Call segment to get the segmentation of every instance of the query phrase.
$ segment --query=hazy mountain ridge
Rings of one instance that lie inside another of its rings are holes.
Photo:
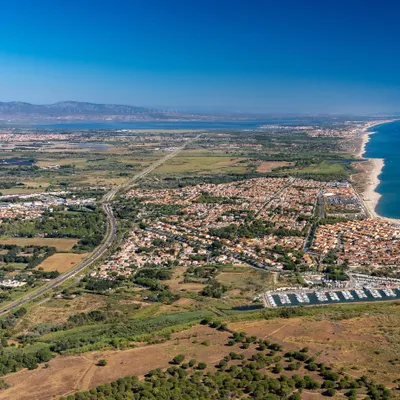
[[[112,104],[102,104],[86,102],[68,101],[63,101],[52,104],[44,105],[38,105],[25,102],[0,102],[0,119],[15,121],[40,120],[71,120],[120,121],[153,120],[190,120],[215,119],[211,117],[170,111],[165,111],[136,106]]]

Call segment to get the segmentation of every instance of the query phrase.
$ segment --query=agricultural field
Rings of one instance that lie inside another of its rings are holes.
[[[1,191],[1,195],[17,195],[15,194],[21,195],[38,193],[43,192],[45,187],[48,187],[49,184],[45,184],[45,186],[44,187],[34,182],[32,184],[30,181],[30,186],[28,187],[17,187],[6,189],[2,189]]]
[[[30,185],[35,184],[44,187],[48,186],[55,187],[66,184],[81,186],[88,185],[96,187],[117,185],[123,182],[131,175],[135,174],[139,170],[154,162],[157,157],[147,156],[145,157],[131,153],[118,154],[106,152],[107,153],[82,153],[82,157],[77,158],[74,153],[69,155],[53,153],[50,158],[48,153],[46,157],[40,156],[35,165],[42,167],[47,167],[53,165],[60,165],[62,168],[55,170],[42,170],[41,174],[36,179],[29,182]]]
[[[44,271],[57,271],[60,273],[66,272],[83,260],[88,254],[86,253],[77,254],[71,253],[56,253],[48,258],[38,265],[37,269],[41,269]]]
[[[186,173],[190,174],[197,173],[201,174],[210,173],[219,173],[223,172],[236,173],[244,173],[249,170],[246,164],[246,158],[236,158],[220,156],[198,156],[193,156],[189,157],[185,156],[177,156],[165,163],[154,171],[155,174],[179,174]]]
[[[78,143],[72,140],[75,136],[71,136],[71,141],[65,140],[60,141],[55,139],[48,141],[43,138],[44,142],[19,142],[13,150],[12,157],[20,159],[24,164],[20,166],[4,166],[3,171],[0,175],[0,190],[3,195],[18,194],[27,194],[43,192],[47,189],[51,190],[64,189],[71,187],[104,186],[108,187],[121,183],[140,169],[145,167],[159,158],[162,153],[157,146],[165,147],[162,137],[159,138],[155,135],[153,140],[147,141],[140,139],[136,136],[120,138],[113,143],[114,138],[106,136],[100,139],[101,134],[94,134],[96,142],[91,142],[84,134]],[[0,150],[0,157],[5,159],[11,158],[9,152]],[[1,187],[2,182],[6,183],[6,187]],[[12,188],[8,185],[13,182]]]
[[[346,176],[346,168],[344,164],[339,163],[335,163],[321,162],[321,163],[313,165],[302,167],[296,167],[290,169],[290,174],[297,175],[306,175],[315,176],[313,175],[326,176],[334,175],[341,176],[339,175]]]
[[[29,246],[42,246],[55,247],[59,251],[68,251],[72,250],[73,246],[78,242],[78,239],[70,238],[0,238],[0,244],[13,245],[22,246],[20,247]]]
[[[265,173],[270,172],[277,168],[281,167],[285,167],[293,165],[294,164],[289,162],[271,161],[264,161],[257,167],[256,171],[260,173]]]

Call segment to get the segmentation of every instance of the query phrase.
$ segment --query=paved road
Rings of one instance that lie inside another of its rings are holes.
[[[272,271],[279,272],[280,269],[271,266],[267,264],[263,264],[255,259],[249,256],[243,255],[228,249],[220,249],[220,253],[231,257],[238,261],[243,263],[255,269],[266,271]],[[189,239],[183,236],[170,233],[163,230],[150,227],[145,229],[160,236],[165,236],[179,242],[186,243],[194,247],[200,247],[204,249],[208,250],[208,246],[201,242],[193,239]]]
[[[98,260],[108,249],[112,244],[117,232],[117,225],[110,202],[112,201],[118,192],[143,178],[168,160],[175,156],[188,145],[198,139],[202,134],[188,141],[182,146],[158,160],[142,171],[122,184],[109,191],[102,199],[102,206],[108,220],[108,224],[106,234],[101,245],[87,258],[70,270],[64,274],[60,275],[55,279],[40,288],[25,295],[14,301],[0,307],[0,316],[5,314],[14,309],[21,306],[30,301],[57,287],[61,284]]]
[[[286,189],[293,185],[296,181],[296,178],[292,177],[290,177],[287,184],[280,189],[269,198],[260,208],[256,213],[255,216],[256,217],[260,214],[262,210],[263,210],[275,199]]]
[[[109,222],[105,238],[100,246],[87,258],[72,269],[56,278],[47,284],[32,292],[12,302],[7,304],[0,308],[0,316],[40,296],[50,290],[58,286],[65,281],[80,272],[85,268],[100,258],[107,250],[111,245],[115,237],[117,230],[116,221],[111,206],[108,204],[104,204],[103,208],[107,216]]]

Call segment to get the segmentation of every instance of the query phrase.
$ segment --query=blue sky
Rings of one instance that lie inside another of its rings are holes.
[[[367,113],[400,111],[400,26],[398,19],[400,7],[395,1],[321,0],[123,0],[104,1],[79,0],[15,0],[0,2],[0,101],[16,100],[43,103],[72,100],[129,104],[182,110],[217,111]]]

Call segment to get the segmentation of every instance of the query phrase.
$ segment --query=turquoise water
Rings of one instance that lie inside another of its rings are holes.
[[[380,183],[376,190],[382,195],[377,206],[376,211],[381,216],[392,218],[400,218],[400,121],[391,122],[371,128],[370,131],[377,132],[370,136],[370,140],[366,146],[366,152],[363,157],[370,158],[383,158],[385,161],[385,165],[379,177]]]

